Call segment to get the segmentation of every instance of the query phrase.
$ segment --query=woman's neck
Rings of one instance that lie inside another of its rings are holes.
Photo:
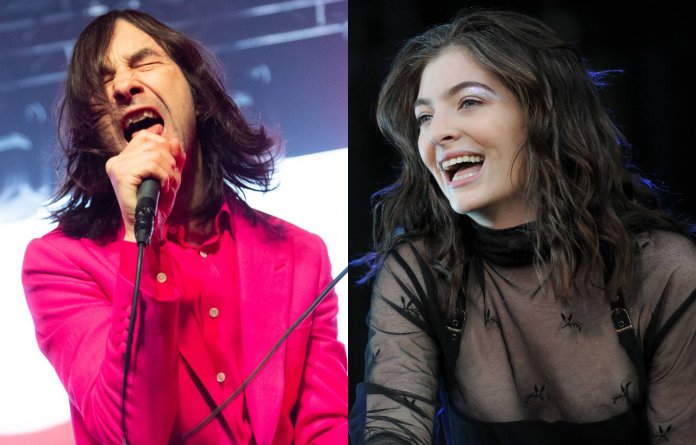
[[[478,225],[490,229],[506,229],[522,225],[531,222],[535,220],[535,215],[524,205],[520,198],[514,208],[506,207],[504,211],[496,212],[489,209],[483,209],[466,213],[467,216]]]

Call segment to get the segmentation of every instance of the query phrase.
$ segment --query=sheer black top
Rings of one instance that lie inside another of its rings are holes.
[[[524,226],[499,232],[478,228],[483,289],[471,277],[462,294],[464,311],[448,320],[431,301],[437,291],[434,270],[423,260],[421,243],[404,243],[387,256],[375,281],[369,319],[369,339],[366,354],[365,382],[359,386],[357,401],[351,413],[351,443],[431,444],[445,439],[454,444],[638,444],[643,443],[696,444],[696,249],[690,240],[676,234],[660,232],[639,235],[634,290],[623,298],[630,322],[612,320],[612,306],[602,289],[580,282],[568,305],[561,304],[541,283],[531,260],[528,232]]]

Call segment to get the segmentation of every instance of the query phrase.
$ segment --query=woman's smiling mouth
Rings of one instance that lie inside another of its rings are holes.
[[[453,186],[462,185],[461,181],[475,177],[480,171],[483,165],[484,157],[480,155],[464,155],[462,156],[450,158],[440,163],[440,170],[444,173],[448,183],[448,185]]]

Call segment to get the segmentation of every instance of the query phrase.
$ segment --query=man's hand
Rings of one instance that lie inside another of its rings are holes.
[[[157,134],[142,130],[134,134],[126,147],[117,155],[109,159],[106,164],[106,170],[118,200],[125,227],[125,240],[135,242],[134,229],[136,198],[137,188],[144,179],[151,178],[159,180],[161,189],[155,224],[163,224],[173,209],[177,191],[181,183],[181,176],[186,157],[178,140],[174,138],[168,140]]]

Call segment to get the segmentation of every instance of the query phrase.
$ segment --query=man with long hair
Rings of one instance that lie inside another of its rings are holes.
[[[325,244],[316,236],[250,208],[240,197],[242,189],[268,190],[276,154],[274,142],[261,127],[251,127],[225,91],[205,51],[192,40],[138,11],[113,11],[87,25],[75,44],[60,112],[60,130],[66,176],[54,200],[65,203],[53,213],[59,227],[28,246],[23,269],[23,281],[40,348],[52,364],[69,395],[76,444],[159,444],[172,443],[237,444],[346,443],[347,392],[345,350],[336,337],[337,299],[333,292],[289,335],[267,362],[264,357],[331,279]],[[138,251],[134,226],[137,188],[148,178],[157,182],[161,190],[151,242],[144,249],[141,278],[136,275]]]

